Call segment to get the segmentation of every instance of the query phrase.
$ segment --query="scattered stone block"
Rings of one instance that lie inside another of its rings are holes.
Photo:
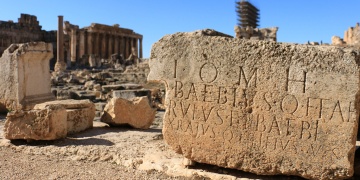
[[[51,79],[49,61],[53,56],[52,47],[51,43],[37,42],[30,42],[32,43],[18,44],[12,44],[9,48],[5,50],[0,59],[0,107],[4,107],[0,111],[13,110],[29,110],[37,103],[56,99],[51,92]]]
[[[152,46],[149,81],[166,81],[166,110],[163,131],[165,141],[177,152],[194,161],[266,175],[284,174],[300,176],[311,179],[343,179],[351,177],[354,172],[354,155],[359,113],[359,66],[360,52],[351,48],[342,48],[327,46],[314,46],[287,44],[265,41],[249,41],[217,36],[213,36],[208,30],[189,33],[179,33],[165,36]]]
[[[94,84],[93,89],[95,91],[101,91],[102,89],[101,85],[99,84]]]
[[[68,100],[63,100],[51,101],[35,105],[34,109],[42,109],[50,105],[55,105],[62,106],[66,109],[67,119],[67,134],[72,134],[83,131],[85,130],[93,127],[93,122],[95,115],[95,104],[88,100],[74,100],[70,99]]]
[[[141,89],[139,90],[117,90],[113,91],[113,98],[120,98],[130,100],[136,97],[140,97],[144,96],[148,97],[150,103],[151,101],[151,91],[147,89]]]
[[[122,84],[108,85],[103,85],[102,88],[103,91],[108,92],[115,90],[123,90],[138,89],[142,88],[142,86],[138,84],[124,83],[126,84]]]
[[[9,112],[6,118],[4,129],[4,135],[6,139],[13,140],[19,139],[32,140],[53,140],[60,139],[66,137],[67,133],[67,120],[66,111],[64,107],[60,105],[47,105],[40,109],[36,109],[28,111],[17,111]]]
[[[101,118],[101,121],[106,123],[110,125],[122,125],[127,124],[135,128],[144,129],[148,129],[154,120],[155,118],[156,109],[153,109],[150,105],[148,97],[144,96],[145,97],[137,97],[130,100],[119,98],[112,98],[105,107],[104,112]]]

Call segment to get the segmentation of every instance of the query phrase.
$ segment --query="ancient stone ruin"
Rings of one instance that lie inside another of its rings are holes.
[[[67,65],[70,66],[73,64],[85,65],[90,55],[95,55],[97,59],[111,59],[111,55],[117,54],[121,56],[120,61],[123,61],[127,59],[132,60],[136,58],[142,58],[142,35],[135,33],[132,29],[121,28],[117,25],[110,26],[96,23],[92,23],[89,27],[85,27],[80,29],[78,26],[70,24],[68,21],[65,21],[65,26],[64,30],[69,37],[69,43],[65,45],[67,60]],[[133,62],[130,64],[134,64],[137,62]],[[131,55],[136,57],[130,57]]]
[[[15,110],[30,109],[37,103],[43,102],[55,99],[55,98],[51,92],[50,80],[49,61],[53,56],[52,50],[52,46],[50,43],[38,42],[31,42],[33,43],[17,44],[13,44],[7,49],[4,52],[0,59],[1,66],[0,67],[0,111],[5,112]]]
[[[357,102],[359,89],[359,68],[360,52],[349,48],[341,48],[330,46],[317,46],[282,44],[266,41],[249,41],[219,36],[212,36],[209,30],[186,33],[178,33],[165,36],[153,45],[150,61],[150,73],[147,80],[166,82],[166,113],[164,119],[163,135],[166,142],[178,153],[193,161],[237,169],[264,175],[286,174],[300,176],[311,179],[342,179],[351,177],[354,172],[354,154],[360,107]]]
[[[49,43],[56,42],[56,31],[48,31],[42,30],[42,26],[39,25],[39,21],[37,21],[37,17],[32,15],[26,14],[21,14],[20,18],[19,18],[17,24],[12,21],[0,21],[0,56],[12,43],[21,43],[34,42],[41,41]]]
[[[346,45],[351,46],[355,46],[360,47],[360,25],[358,22],[355,27],[349,27],[349,29],[344,32],[344,39],[342,39],[338,36],[333,36],[331,40],[332,40],[332,45],[337,45],[344,46]]]
[[[49,65],[57,71],[63,71],[67,68],[76,67],[80,67],[84,68],[89,67],[94,67],[99,68],[107,64],[110,66],[114,66],[115,64],[130,65],[139,63],[139,58],[143,58],[142,47],[142,35],[135,32],[131,29],[120,27],[120,25],[116,24],[112,26],[94,23],[87,27],[80,28],[76,25],[71,24],[67,21],[64,22],[64,16],[58,16],[58,31],[48,31],[42,30],[42,26],[40,26],[36,16],[26,14],[22,14],[17,23],[10,20],[8,21],[0,21],[0,55],[12,44],[16,43],[37,42],[41,41],[53,44],[53,51],[55,59]],[[97,66],[91,66],[90,57],[94,57],[92,60],[96,61]]]
[[[235,37],[241,39],[261,40],[274,41],[276,42],[277,40],[277,35],[278,27],[266,28],[259,28],[245,27],[235,26],[234,29],[235,33]]]

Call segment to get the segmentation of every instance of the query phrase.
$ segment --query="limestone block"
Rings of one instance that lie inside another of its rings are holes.
[[[165,141],[177,152],[194,161],[266,175],[283,174],[300,176],[312,179],[342,179],[351,177],[354,172],[354,153],[359,114],[359,68],[360,52],[353,49],[330,46],[316,46],[285,44],[266,41],[251,41],[217,36],[213,36],[205,30],[189,33],[179,33],[165,36],[154,44],[151,51],[149,81],[165,81],[166,91],[166,110],[163,131]]]
[[[93,80],[85,82],[84,87],[88,89],[88,90],[92,90],[94,85],[95,85],[96,82]]]
[[[51,100],[55,98],[51,92],[51,78],[49,65],[49,61],[53,56],[51,43],[37,42],[31,42],[33,43],[17,44],[12,44],[9,48],[5,50],[0,59],[0,106],[9,110],[31,109],[34,104]]]
[[[102,89],[101,85],[99,84],[94,84],[93,87],[94,91],[101,91]]]
[[[27,111],[15,111],[8,113],[5,124],[4,129],[4,134],[6,139],[15,140],[15,139],[38,140],[51,140],[60,139],[66,137],[67,133],[67,120],[66,111],[63,106],[55,105],[49,105],[39,109]]]
[[[111,125],[122,125],[127,124],[135,128],[144,129],[148,129],[154,120],[155,118],[156,109],[152,108],[149,103],[148,97],[145,96],[141,97],[137,97],[130,100],[119,98],[112,98],[105,107],[104,112],[101,118],[101,121],[107,123]]]
[[[340,37],[336,36],[332,36],[331,40],[331,44],[334,45],[344,45],[345,43]]]
[[[70,134],[80,132],[93,127],[93,122],[95,115],[95,106],[91,101],[87,100],[74,100],[71,99],[67,100],[63,100],[51,101],[35,105],[34,109],[42,109],[45,107],[49,105],[59,105],[63,106],[66,110],[67,118],[67,133]]]

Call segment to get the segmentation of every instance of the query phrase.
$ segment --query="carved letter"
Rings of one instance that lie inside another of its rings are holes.
[[[175,81],[175,97],[180,98],[181,98],[183,97],[183,93],[182,89],[183,85],[182,82],[178,81]]]
[[[215,81],[218,75],[218,73],[217,69],[214,64],[210,63],[206,63],[201,66],[199,74],[200,78],[203,82],[210,83]]]
[[[276,117],[274,116],[271,127],[270,128],[268,132],[268,133],[272,133],[271,132],[273,128],[277,129],[277,134],[280,135],[280,131],[278,123],[276,120]]]
[[[282,100],[281,105],[280,107],[282,111],[286,113],[293,114],[298,108],[298,101],[294,95],[286,95]]]
[[[303,73],[303,80],[300,80],[290,79],[290,70],[288,69],[285,71],[287,72],[287,76],[285,90],[288,91],[289,91],[289,82],[293,82],[302,83],[303,85],[302,89],[302,93],[305,93],[306,87],[306,76],[307,74],[304,70]]]
[[[344,123],[344,118],[343,117],[341,108],[339,99],[336,103],[334,108],[330,117],[330,121],[333,117],[334,116],[334,112],[339,112],[341,118]],[[336,110],[337,109],[339,110]]]
[[[308,97],[310,98],[307,98],[306,114],[307,117],[309,114],[309,107],[311,107],[315,109],[318,109],[318,117],[321,118],[322,116],[323,102],[324,100],[328,100],[329,99],[314,98]],[[318,106],[311,106],[310,103],[311,98],[313,100],[319,100],[319,102]]]
[[[205,123],[207,121],[211,113],[214,108],[215,107],[211,107],[208,113],[206,114],[208,115],[206,115],[204,107],[202,105],[202,110]]]
[[[249,86],[250,81],[254,78],[253,83],[254,87],[256,87],[257,77],[257,68],[254,69],[250,77],[247,79],[242,66],[238,66],[240,67],[239,76],[239,80],[237,84],[240,85],[241,85],[241,79],[244,79],[245,84],[245,88],[248,88]]]
[[[186,96],[185,99],[189,99],[190,95],[191,93],[193,98],[194,95],[197,102],[198,99],[196,93],[195,87],[194,84],[195,83],[191,83],[191,84],[188,95],[187,94],[187,98]]]

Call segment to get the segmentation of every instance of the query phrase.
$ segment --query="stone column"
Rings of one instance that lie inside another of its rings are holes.
[[[87,32],[87,38],[88,36],[87,41],[87,54],[89,55],[93,54],[93,33],[91,32]]]
[[[135,52],[137,57],[139,57],[138,48],[138,40],[136,37],[134,40],[135,48]]]
[[[100,53],[99,54],[100,50],[99,48],[100,46],[100,34],[98,33],[96,33],[95,41],[94,46],[94,53],[95,55],[99,55]]]
[[[82,57],[85,53],[85,48],[86,50],[85,45],[86,45],[85,40],[85,31],[80,31],[79,34],[80,34],[79,41],[79,58],[83,58]]]
[[[110,59],[112,54],[114,54],[114,49],[113,51],[114,47],[114,37],[111,35],[109,35],[108,42],[108,54],[107,58]]]
[[[106,58],[107,52],[107,34],[102,34],[101,49],[101,56],[99,57],[103,58]]]
[[[119,50],[119,37],[118,36],[114,36],[114,53],[120,54],[118,53],[120,53]]]
[[[57,60],[54,69],[56,72],[60,72],[65,70],[66,69],[66,65],[64,61],[64,42],[63,25],[63,16],[58,16],[58,23],[57,40]]]
[[[133,48],[135,48],[134,41],[134,39],[132,38],[130,38],[130,54],[133,54]]]
[[[125,39],[125,57],[123,58],[127,59],[129,57],[130,53],[129,53],[131,49],[129,47],[129,38],[128,37],[124,37]]]
[[[77,38],[77,32],[76,28],[72,28],[71,31],[71,35],[70,40],[71,38],[70,47],[70,59],[71,61],[67,63],[68,67],[72,67],[71,66],[72,63],[76,63],[76,58],[77,54],[76,54]]]
[[[142,38],[140,38],[139,41],[140,45],[139,46],[139,58],[143,58],[142,45]]]
[[[123,57],[123,59],[125,55],[124,52],[124,37],[122,36],[120,36],[119,52]]]

